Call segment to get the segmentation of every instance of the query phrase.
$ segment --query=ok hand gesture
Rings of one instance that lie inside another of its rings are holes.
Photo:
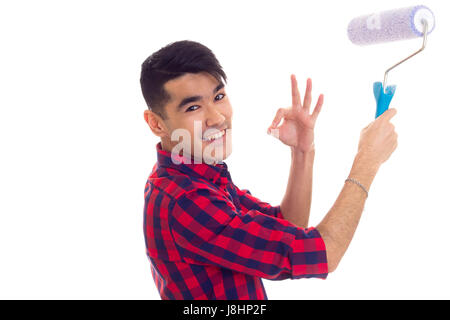
[[[277,112],[275,117],[271,125],[268,129],[267,133],[275,136],[283,143],[291,147],[293,151],[298,152],[305,153],[314,148],[314,129],[316,121],[322,107],[324,98],[323,94],[320,95],[312,114],[310,115],[312,80],[308,78],[304,101],[302,103],[295,75],[291,75],[292,99],[292,106],[289,108],[280,108]],[[283,118],[284,120],[282,125],[278,127],[279,123]]]

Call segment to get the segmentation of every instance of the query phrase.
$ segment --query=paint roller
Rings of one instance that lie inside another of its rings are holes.
[[[435,29],[435,20],[434,15],[428,7],[421,5],[409,7],[370,14],[355,18],[348,24],[348,37],[353,43],[361,46],[421,37],[422,39],[422,47],[417,51],[386,70],[383,83],[379,82],[375,82],[373,86],[373,91],[377,105],[376,114],[376,118],[382,114],[387,110],[396,90],[396,85],[387,86],[387,81],[388,73],[399,65],[408,60],[425,49],[427,42],[427,36]]]

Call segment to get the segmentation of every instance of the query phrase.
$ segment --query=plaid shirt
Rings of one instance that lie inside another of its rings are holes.
[[[279,206],[273,206],[256,198],[247,190],[241,190],[233,184],[226,163],[222,162],[215,165],[187,163],[183,157],[177,155],[178,164],[172,162],[170,152],[162,150],[160,141],[157,146],[157,161],[145,185],[144,230],[147,252],[151,265],[152,275],[162,299],[247,299],[268,299],[261,279],[279,280],[317,277],[325,279],[328,272],[325,245],[318,231],[313,227],[305,229],[296,226],[284,219]]]

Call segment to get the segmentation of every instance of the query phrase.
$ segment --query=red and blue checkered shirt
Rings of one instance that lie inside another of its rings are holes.
[[[177,163],[172,161],[170,152],[162,150],[160,141],[157,146],[157,161],[145,185],[144,226],[145,241],[153,278],[162,299],[203,299],[238,300],[268,299],[261,279],[278,280],[316,277],[325,279],[328,273],[325,244],[318,231],[313,227],[306,229],[298,227],[284,219],[279,206],[273,206],[256,198],[247,190],[241,190],[233,184],[225,161],[215,165],[190,163],[184,158],[177,155]]]

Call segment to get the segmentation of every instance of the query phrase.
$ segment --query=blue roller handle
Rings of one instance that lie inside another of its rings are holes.
[[[386,111],[389,107],[389,105],[395,93],[396,87],[395,85],[389,86],[387,86],[386,91],[386,93],[384,89],[383,91],[383,84],[380,82],[375,82],[373,86],[373,89],[376,102],[377,103],[376,114],[375,118],[377,118]]]

